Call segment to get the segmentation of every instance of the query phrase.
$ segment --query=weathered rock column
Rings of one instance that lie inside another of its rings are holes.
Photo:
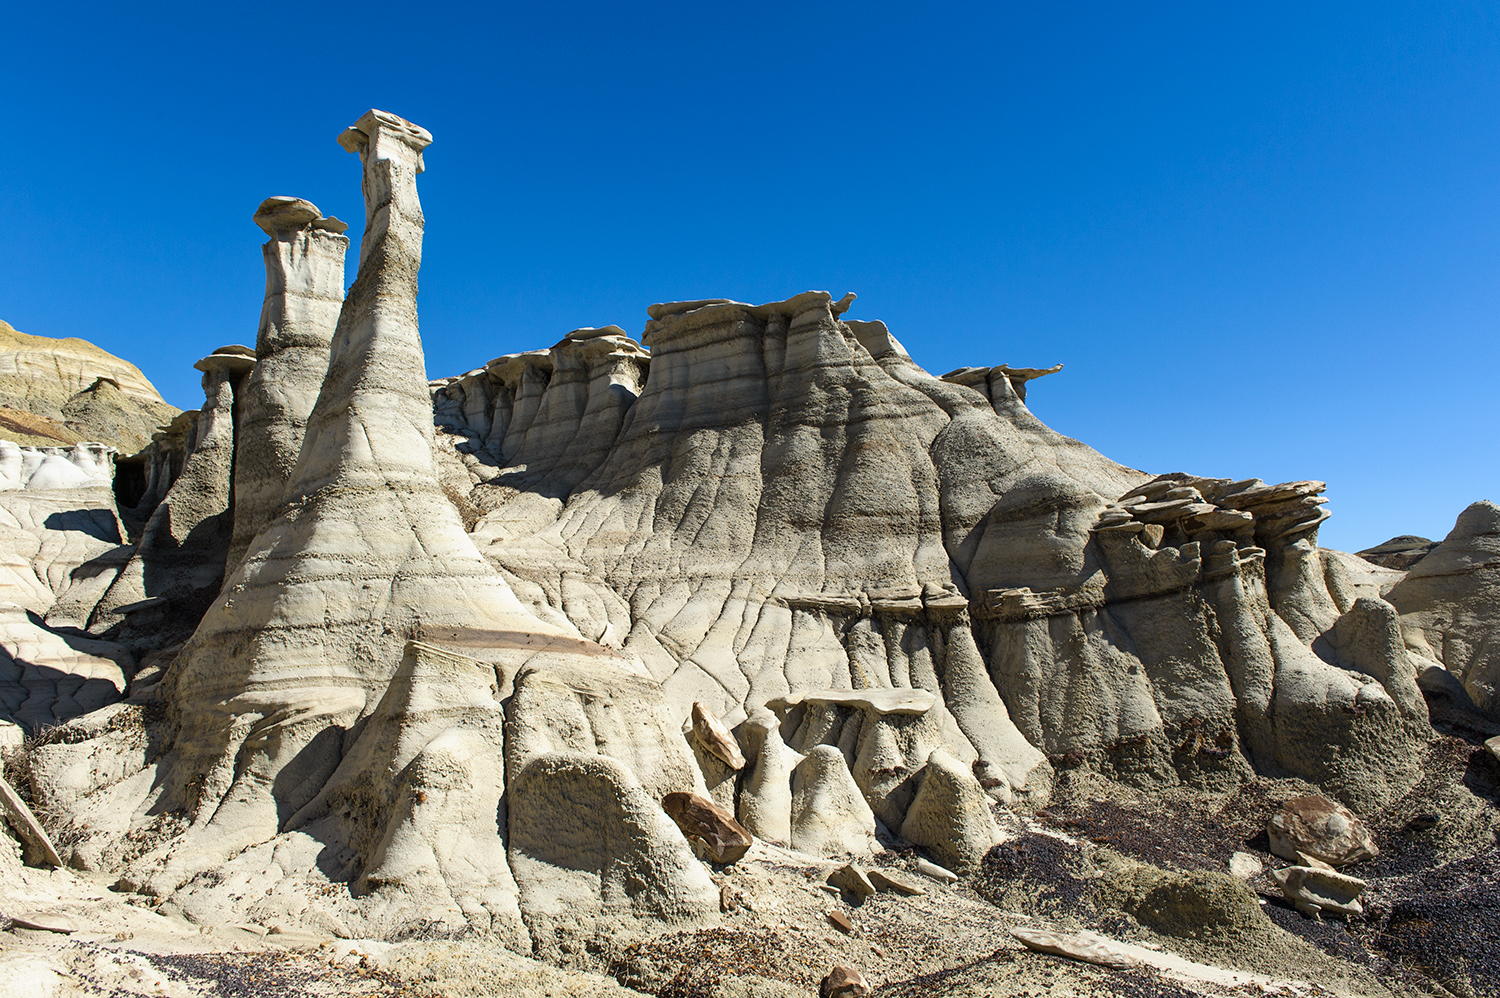
[[[123,622],[121,610],[149,599],[162,598],[164,602],[150,609],[151,618],[143,622],[138,643],[158,648],[187,637],[222,583],[224,568],[223,554],[229,542],[231,529],[231,480],[235,448],[235,400],[256,359],[247,347],[226,345],[194,365],[202,372],[206,400],[196,423],[196,438],[181,472],[145,526],[138,549],[94,611],[90,628],[96,632],[112,631]]]
[[[344,291],[344,260],[349,242],[344,221],[323,215],[310,201],[288,197],[272,197],[263,202],[252,218],[271,237],[263,246],[266,275],[266,290],[256,342],[257,364],[243,388],[236,446],[234,484],[235,500],[233,537],[226,562],[227,573],[233,573],[256,534],[265,526],[282,500],[299,453],[309,417],[327,372],[330,341],[336,328]]]
[[[359,273],[341,310],[327,368],[283,502],[254,538],[163,683],[182,720],[160,806],[187,808],[201,825],[154,882],[163,891],[277,833],[284,819],[308,803],[338,765],[347,728],[381,702],[407,641],[426,627],[470,627],[538,635],[564,635],[530,615],[476,548],[437,480],[432,409],[417,323],[416,296],[423,229],[415,182],[429,134],[397,117],[372,110],[341,138],[341,145],[361,153],[367,216]],[[514,896],[502,855],[495,872],[500,892]]]

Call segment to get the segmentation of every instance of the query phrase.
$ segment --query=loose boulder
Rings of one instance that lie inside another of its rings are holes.
[[[674,792],[666,795],[663,801],[663,807],[692,845],[706,858],[717,864],[732,864],[742,858],[753,843],[753,839],[735,819],[712,801],[693,793]]]
[[[1301,864],[1309,857],[1335,867],[1370,859],[1379,854],[1379,850],[1370,832],[1363,822],[1347,808],[1319,795],[1309,795],[1287,800],[1266,823],[1272,853]]]

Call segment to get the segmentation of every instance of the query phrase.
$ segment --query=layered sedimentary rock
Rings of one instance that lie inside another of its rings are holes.
[[[194,365],[201,372],[206,401],[195,423],[195,439],[185,463],[144,527],[137,550],[92,613],[89,626],[96,632],[134,640],[145,647],[159,647],[188,637],[223,582],[225,553],[232,531],[231,480],[234,466],[236,396],[255,362],[252,352],[244,347],[226,345]],[[143,619],[127,620],[131,611],[150,610]]]
[[[503,356],[459,377],[427,382],[415,309],[423,223],[415,185],[430,135],[405,120],[372,110],[340,139],[361,157],[367,214],[357,281],[340,305],[343,236],[306,201],[274,198],[261,207],[268,280],[258,347],[209,358],[205,410],[159,438],[139,471],[139,510],[155,509],[129,564],[91,615],[96,628],[125,613],[138,649],[157,648],[125,706],[153,704],[165,715],[98,784],[83,728],[47,764],[67,777],[74,863],[124,871],[121,885],[167,896],[193,918],[297,918],[345,936],[493,931],[508,946],[554,956],[609,948],[600,937],[715,919],[721,894],[663,802],[705,842],[705,820],[818,860],[913,846],[950,867],[974,868],[1005,834],[1004,808],[1037,808],[1060,768],[1087,767],[1142,787],[1231,784],[1258,774],[1302,776],[1360,811],[1387,802],[1415,783],[1429,726],[1416,676],[1447,666],[1483,687],[1483,611],[1457,631],[1441,609],[1487,599],[1483,508],[1408,577],[1318,548],[1323,485],[1145,475],[1050,430],[1025,406],[1027,383],[1058,368],[967,368],[938,379],[919,368],[882,323],[846,319],[853,300],[815,291],[758,306],[717,299],[654,305],[639,343],[618,326],[575,330],[549,349]],[[153,578],[210,596],[180,652],[150,615],[171,604]],[[26,557],[9,579],[19,595],[75,615],[93,590],[50,582]]]
[[[109,486],[113,481],[115,448],[94,442],[79,443],[69,447],[53,447],[35,448],[0,439],[0,491],[27,489],[33,490]]]
[[[97,440],[131,454],[148,444],[156,426],[173,418],[179,410],[165,402],[137,367],[79,338],[55,339],[22,333],[0,320],[0,435],[21,444],[45,447]]]
[[[242,389],[236,449],[234,536],[226,560],[231,572],[281,501],[299,455],[308,420],[328,369],[329,349],[344,297],[344,260],[349,242],[345,223],[323,215],[310,201],[276,196],[262,203],[253,219],[270,237],[263,247],[267,288],[256,341],[256,364]]]
[[[327,863],[277,860],[259,906],[310,905],[322,870],[349,881],[350,894],[318,902],[332,920],[377,935],[472,929],[495,932],[516,948],[556,944],[580,920],[692,918],[716,910],[717,895],[682,835],[659,808],[663,793],[703,789],[679,724],[644,668],[527,611],[476,548],[437,477],[431,405],[414,313],[422,224],[415,184],[428,134],[395,116],[371,111],[340,139],[363,162],[367,217],[359,274],[340,313],[324,378],[285,494],[160,684],[175,721],[171,746],[145,787],[128,780],[90,796],[83,807],[129,807],[137,837],[161,836],[164,814],[187,824],[133,864],[130,881],[198,913],[226,903],[217,879],[198,876],[220,868],[265,879],[264,856],[296,857],[327,847]],[[559,855],[557,829],[575,827],[593,846],[597,863],[572,848]],[[546,913],[560,903],[566,923],[550,929]],[[579,876],[563,893],[559,864]],[[529,936],[517,900],[529,898]],[[559,781],[576,780],[577,792],[559,793]],[[91,842],[92,855],[110,857],[109,847]]]
[[[1482,500],[1462,511],[1449,535],[1411,568],[1405,578],[1389,591],[1388,601],[1401,616],[1400,631],[1408,648],[1423,659],[1439,662],[1460,681],[1473,702],[1493,716],[1500,717],[1500,505]]]

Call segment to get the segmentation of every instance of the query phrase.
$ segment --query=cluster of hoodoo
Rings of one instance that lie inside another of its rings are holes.
[[[290,918],[346,936],[487,931],[524,952],[571,953],[601,937],[717,919],[721,894],[709,872],[764,847],[830,860],[911,845],[952,871],[973,869],[1007,833],[1007,811],[1039,808],[1060,769],[1088,767],[1146,788],[1295,774],[1361,811],[1394,799],[1418,779],[1433,669],[1450,678],[1478,711],[1493,710],[1499,518],[1489,503],[1469,509],[1454,534],[1405,575],[1318,547],[1322,483],[1147,476],[1047,428],[1025,405],[1027,383],[1058,368],[966,368],[939,379],[922,370],[883,324],[843,318],[854,300],[814,291],[759,306],[718,299],[653,305],[639,342],[617,326],[574,330],[549,349],[502,356],[460,377],[427,381],[415,307],[424,225],[416,188],[430,134],[395,115],[370,110],[338,140],[361,160],[366,213],[355,283],[343,294],[344,226],[301,198],[269,198],[253,216],[265,233],[266,296],[255,348],[224,346],[200,361],[206,405],[163,428],[139,459],[137,497],[122,511],[108,485],[109,454],[86,445],[43,457],[0,442],[1,584],[20,611],[0,621],[0,718],[31,731],[62,720],[78,727],[33,762],[52,811],[71,825],[65,862],[105,871],[201,920]],[[64,517],[37,481],[55,460],[77,469],[104,469],[74,489],[93,503]]]

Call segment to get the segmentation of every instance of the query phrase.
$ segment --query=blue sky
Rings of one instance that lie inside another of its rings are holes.
[[[758,4],[12,5],[3,21],[0,96],[8,152],[0,194],[0,317],[31,334],[85,337],[137,363],[177,406],[202,404],[193,361],[221,343],[253,343],[264,281],[253,208],[269,194],[300,195],[360,227],[359,165],[333,139],[371,105],[406,116],[435,133],[420,189],[428,222],[420,307],[430,376],[460,373],[502,353],[550,345],[574,327],[617,323],[638,335],[650,302],[707,297],[768,301],[813,288],[861,296],[850,317],[883,319],[929,371],[994,364],[1067,367],[1032,387],[1031,408],[1053,426],[1145,471],[1328,481],[1332,512],[1322,543],[1354,550],[1406,532],[1441,538],[1469,501],[1500,497],[1500,346],[1500,7],[1475,3]]]

